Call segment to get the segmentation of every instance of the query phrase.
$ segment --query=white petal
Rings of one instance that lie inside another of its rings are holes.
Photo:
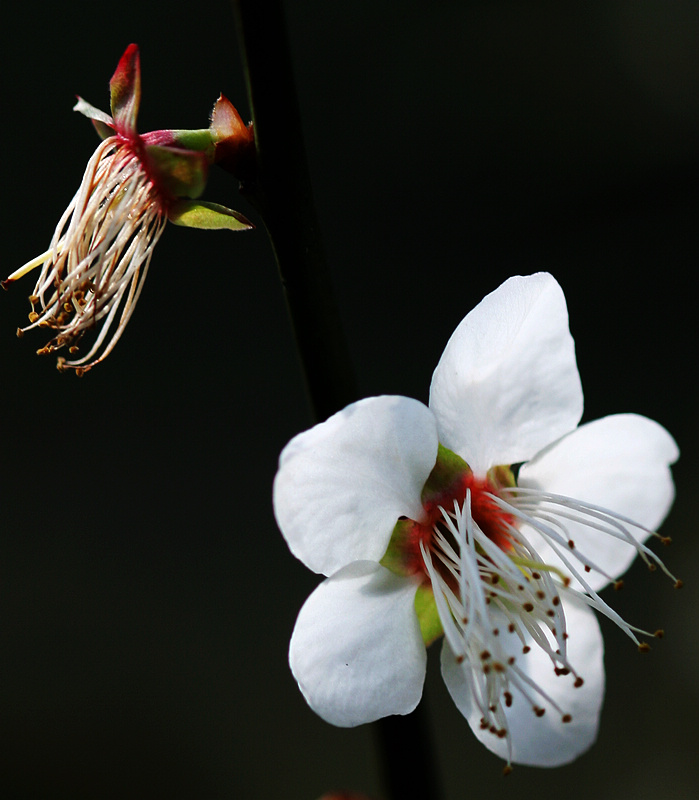
[[[322,423],[294,438],[283,451],[274,485],[274,506],[277,522],[292,552],[311,569],[328,575],[356,559],[378,560],[384,555],[396,522],[402,514],[415,520],[422,517],[421,490],[436,461],[438,446],[435,418],[427,407],[415,400],[393,395],[364,399],[349,406]]]
[[[113,118],[108,114],[93,106],[82,98],[78,97],[77,102],[73,108],[73,110],[83,114],[89,118],[105,125],[112,129],[116,128]]]
[[[351,564],[323,582],[310,596],[300,611],[290,644],[290,666],[304,696],[313,710],[329,723],[344,727],[351,727],[394,714],[406,714],[415,709],[421,697],[426,665],[426,652],[414,607],[417,582],[395,575],[376,563],[359,561]]]
[[[563,291],[551,275],[541,273],[527,277],[512,277],[485,298],[459,325],[449,341],[433,376],[429,404],[437,417],[440,442],[466,459],[476,474],[483,475],[492,465],[517,463],[529,459],[546,445],[575,428],[582,414],[582,393]]]
[[[520,641],[514,634],[505,634],[502,643],[508,652],[516,657],[518,666],[557,703],[563,713],[570,714],[573,720],[565,724],[559,712],[531,690],[533,700],[546,711],[540,718],[534,714],[531,705],[518,689],[511,684],[512,706],[505,711],[512,747],[512,762],[535,766],[558,766],[572,761],[588,749],[596,739],[604,690],[603,642],[597,620],[588,607],[570,597],[563,600],[569,636],[568,643],[568,659],[584,682],[580,688],[574,688],[572,675],[556,676],[550,657],[531,641],[531,651],[523,656]],[[442,650],[442,674],[452,698],[479,740],[499,757],[508,758],[507,742],[480,727],[481,714],[471,695],[462,670],[445,640]],[[503,619],[502,629],[506,630],[507,621]]]
[[[655,531],[667,514],[674,498],[674,485],[669,467],[679,456],[678,448],[671,436],[661,425],[647,418],[631,414],[611,415],[582,426],[545,450],[529,463],[522,466],[519,475],[519,485],[544,490],[596,505],[625,516],[645,527]],[[568,537],[574,541],[577,550],[615,579],[627,569],[636,555],[635,547],[579,523],[566,521]],[[559,563],[547,544],[527,528],[526,537],[546,563]],[[597,591],[609,581],[597,572],[585,574],[586,581]],[[640,542],[648,535],[636,528],[628,529]]]

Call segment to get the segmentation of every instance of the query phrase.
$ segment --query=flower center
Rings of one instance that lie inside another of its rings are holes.
[[[470,513],[474,522],[486,537],[501,549],[507,551],[511,549],[512,543],[509,531],[515,523],[515,517],[503,509],[497,502],[499,487],[495,478],[489,475],[484,478],[478,478],[471,472],[463,475],[455,492],[428,502],[425,507],[431,521],[425,526],[433,530],[435,526],[443,532],[448,531],[443,519],[443,510],[451,511],[455,506],[463,507],[468,493],[470,496]]]
[[[464,507],[468,495],[470,499],[470,515],[476,527],[496,548],[508,553],[512,548],[511,530],[515,523],[515,517],[498,505],[496,499],[499,488],[495,479],[490,475],[480,479],[471,472],[462,474],[445,490],[432,497],[423,504],[426,520],[419,522],[410,520],[401,546],[404,569],[410,574],[421,574],[429,581],[429,573],[422,552],[423,547],[432,552],[443,552],[445,545],[456,555],[460,547],[449,520]],[[458,580],[458,575],[439,557],[434,566],[444,581],[453,587]]]

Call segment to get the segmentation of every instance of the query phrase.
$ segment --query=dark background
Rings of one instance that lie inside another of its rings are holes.
[[[348,4],[298,0],[287,5],[292,50],[317,207],[362,395],[400,393],[426,400],[432,371],[452,330],[470,308],[510,275],[550,270],[566,290],[586,398],[586,420],[621,410],[641,412],[660,421],[676,436],[683,454],[675,472],[679,498],[663,531],[676,541],[664,557],[687,584],[682,593],[636,564],[613,603],[632,622],[668,633],[646,657],[621,633],[606,622],[608,690],[598,743],[573,765],[555,770],[518,768],[500,788],[502,763],[479,745],[447,696],[433,657],[425,691],[449,800],[505,789],[525,798],[563,792],[570,798],[694,798],[696,785],[698,555],[695,498],[698,442],[696,360],[699,150],[699,5],[691,0],[592,0],[585,2],[361,0]],[[33,355],[45,338],[35,331],[18,341],[14,329],[26,319],[32,276],[0,296],[0,794],[19,798],[230,798],[310,800],[337,786],[381,794],[373,728],[335,730],[308,710],[285,664],[295,613],[318,580],[290,555],[272,520],[270,490],[279,451],[310,419],[273,257],[259,219],[224,173],[211,179],[205,198],[240,208],[260,226],[252,233],[204,232],[168,227],[157,249],[138,308],[114,354],[82,380],[56,372],[53,358]],[[3,276],[44,250],[98,140],[88,121],[71,111],[75,92],[106,110],[109,79],[127,43],[140,43],[144,70],[140,130],[203,126],[220,90],[249,116],[233,19],[228,5],[73,2],[19,4],[3,24]]]

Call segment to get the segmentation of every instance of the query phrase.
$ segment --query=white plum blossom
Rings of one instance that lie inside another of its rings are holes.
[[[510,278],[466,316],[451,338],[433,376],[428,406],[398,395],[363,399],[293,439],[282,452],[273,491],[276,519],[291,551],[310,568],[326,577],[301,608],[290,643],[290,667],[310,707],[325,720],[339,726],[353,726],[413,710],[420,700],[426,667],[426,645],[442,636],[441,669],[448,691],[480,741],[510,763],[555,767],[575,759],[595,741],[604,691],[603,644],[595,611],[610,617],[643,651],[649,647],[642,637],[656,635],[631,626],[612,610],[599,591],[617,580],[638,554],[651,569],[667,569],[644,543],[666,517],[675,493],[669,466],[679,457],[675,442],[662,426],[642,416],[621,413],[579,426],[583,399],[563,291],[550,274]]]

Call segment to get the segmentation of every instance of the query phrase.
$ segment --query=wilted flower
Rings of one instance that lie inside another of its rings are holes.
[[[361,400],[293,439],[283,451],[274,486],[275,517],[293,553],[310,568],[329,577],[316,588],[299,613],[290,646],[290,666],[308,703],[325,720],[344,727],[414,710],[421,696],[426,662],[425,646],[443,635],[442,674],[452,698],[481,742],[510,762],[552,767],[573,760],[594,742],[604,691],[603,645],[595,610],[612,619],[643,651],[649,646],[636,635],[652,636],[625,622],[600,594],[639,555],[651,569],[664,566],[643,543],[666,516],[675,494],[669,467],[679,455],[675,443],[662,426],[632,413],[611,416],[577,427],[582,413],[582,392],[563,292],[550,274],[509,279],[466,316],[449,341],[432,379],[429,408],[409,398],[384,396]]]
[[[73,367],[80,374],[106,358],[120,337],[138,301],[154,248],[168,219],[177,224],[192,227],[238,230],[253,227],[242,214],[215,204],[195,201],[205,187],[209,164],[214,161],[217,145],[232,149],[234,139],[239,149],[248,145],[252,136],[228,101],[222,96],[217,103],[211,128],[200,130],[162,130],[140,135],[135,128],[141,93],[139,50],[133,43],[126,49],[111,80],[111,117],[79,98],[75,109],[90,118],[103,140],[88,163],[79,190],[60,219],[48,250],[10,275],[3,287],[39,266],[43,267],[31,298],[30,324],[18,331],[18,335],[34,327],[51,328],[56,335],[39,353],[50,353],[64,347],[73,355],[86,331],[98,327],[97,337],[87,353],[71,361],[59,357],[59,368]],[[238,125],[232,137],[231,124]]]

